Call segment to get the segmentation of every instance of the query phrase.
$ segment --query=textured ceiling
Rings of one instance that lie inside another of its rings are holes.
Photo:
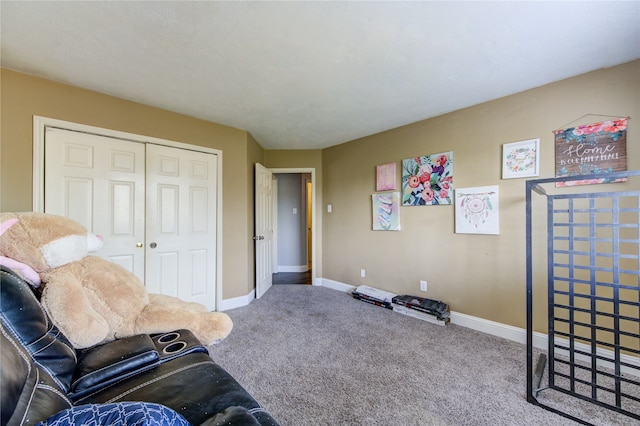
[[[120,2],[110,1],[58,2],[14,2],[0,1],[1,63],[3,67],[246,130],[266,149],[323,148],[598,69],[640,58],[640,1],[498,2],[436,2],[251,2]]]

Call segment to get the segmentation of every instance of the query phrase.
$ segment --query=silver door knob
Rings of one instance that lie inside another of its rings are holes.
[[[154,249],[155,247],[156,249],[157,245],[155,242],[151,242],[153,243],[150,243],[150,248]]]

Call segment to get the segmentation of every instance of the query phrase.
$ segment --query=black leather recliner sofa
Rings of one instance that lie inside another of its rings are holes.
[[[10,269],[2,266],[0,270],[1,293],[0,297],[2,328],[0,345],[1,359],[1,425],[37,424],[58,413],[80,409],[90,404],[100,407],[110,405],[125,405],[132,401],[150,405],[160,404],[162,409],[179,414],[191,424],[277,425],[278,424],[234,378],[210,358],[206,348],[186,329],[159,335],[140,335],[122,339],[77,352],[51,322],[39,302],[39,294]]]

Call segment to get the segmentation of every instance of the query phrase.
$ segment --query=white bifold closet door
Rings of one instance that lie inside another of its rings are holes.
[[[110,260],[133,272],[145,285],[148,292],[177,296],[184,300],[204,303],[210,310],[215,308],[216,282],[216,250],[217,198],[216,193],[217,155],[61,129],[47,127],[45,135],[45,185],[44,212],[67,216],[79,222],[92,232],[103,236],[105,245],[96,255]]]

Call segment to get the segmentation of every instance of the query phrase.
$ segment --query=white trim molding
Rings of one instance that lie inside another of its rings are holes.
[[[336,290],[346,292],[350,292],[356,288],[356,286],[351,285],[328,279],[324,278],[318,278],[314,285],[322,286]]]
[[[521,343],[526,345],[526,330],[521,328],[512,326],[497,322],[453,311],[452,311],[450,316],[451,324],[459,325],[471,329]]]
[[[225,311],[245,306],[249,305],[255,298],[255,289],[246,295],[233,298],[227,299],[222,300],[219,306],[219,311]]]

